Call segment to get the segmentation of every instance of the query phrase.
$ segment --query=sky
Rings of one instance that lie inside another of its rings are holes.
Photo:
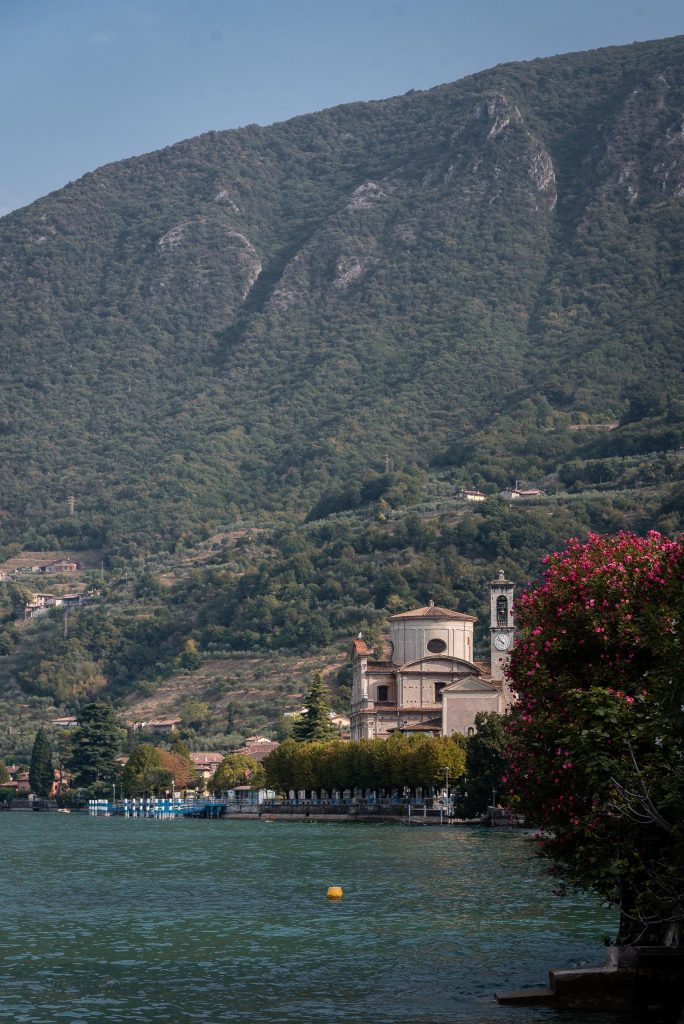
[[[0,0],[0,216],[24,205],[103,164],[157,149],[206,131],[235,128],[250,123],[267,124],[342,103],[383,98],[452,81],[495,64],[684,33],[684,4],[679,0]]]

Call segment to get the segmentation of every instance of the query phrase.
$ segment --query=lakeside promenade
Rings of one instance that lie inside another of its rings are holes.
[[[89,800],[87,809],[90,816],[116,816],[164,819],[183,817],[212,819],[280,821],[393,823],[418,826],[487,827],[519,828],[526,826],[523,816],[510,814],[502,808],[489,808],[486,814],[470,819],[463,819],[446,813],[443,807],[432,807],[426,804],[338,801],[268,800],[256,803],[211,797],[187,800],[179,798],[132,798],[113,802],[107,799]]]

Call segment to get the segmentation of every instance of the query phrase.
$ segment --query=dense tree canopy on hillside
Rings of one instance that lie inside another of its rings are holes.
[[[96,547],[122,559],[198,540],[211,526],[254,516],[319,515],[382,499],[395,506],[413,503],[433,458],[454,467],[462,482],[495,488],[524,477],[534,480],[601,437],[591,425],[619,420],[623,455],[662,452],[682,444],[682,419],[667,402],[681,390],[681,186],[682,37],[498,67],[449,85],[370,104],[351,104],[264,128],[209,133],[157,152],[101,168],[0,222],[0,356],[1,368],[0,460],[13,470],[0,477],[4,537],[36,547]],[[664,380],[655,397],[646,386]]]

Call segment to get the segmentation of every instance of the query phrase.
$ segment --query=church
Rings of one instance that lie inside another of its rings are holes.
[[[432,735],[475,734],[475,714],[487,711],[503,712],[512,699],[505,676],[505,667],[514,643],[515,633],[512,610],[514,585],[502,572],[490,585],[490,658],[488,663],[473,660],[473,629],[475,617],[433,604],[391,616],[389,645],[385,660],[372,660],[373,653],[361,635],[354,640],[352,651],[353,679],[351,713],[351,739],[384,738],[397,731]]]

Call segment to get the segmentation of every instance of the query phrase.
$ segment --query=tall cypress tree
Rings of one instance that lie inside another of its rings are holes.
[[[52,749],[46,731],[41,727],[36,734],[32,751],[29,773],[29,780],[31,788],[37,795],[43,798],[48,797],[54,781],[54,771],[52,761]]]
[[[292,737],[299,742],[304,742],[314,740],[325,740],[335,738],[338,734],[329,717],[329,706],[326,689],[323,682],[321,672],[316,671],[309,691],[305,700],[305,708],[300,719],[296,721],[292,731]]]

